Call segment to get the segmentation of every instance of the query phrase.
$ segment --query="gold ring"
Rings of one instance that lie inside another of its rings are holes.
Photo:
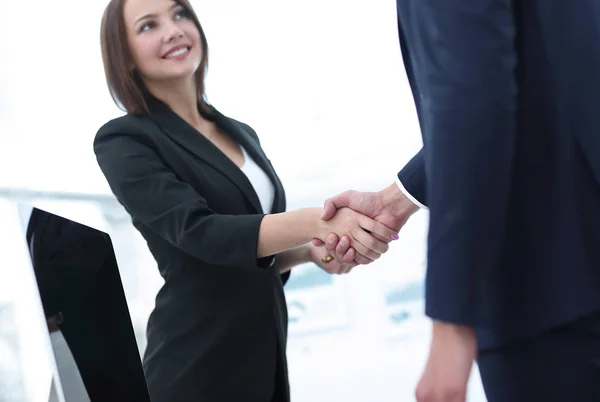
[[[321,261],[324,263],[328,263],[332,261],[333,259],[333,257],[329,255],[327,256],[322,258]]]

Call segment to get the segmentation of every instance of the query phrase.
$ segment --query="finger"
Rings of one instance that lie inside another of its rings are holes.
[[[356,251],[354,248],[351,248],[343,255],[342,259],[344,262],[349,264],[354,262],[356,255]]]
[[[336,254],[340,256],[341,258],[350,248],[350,239],[346,236],[342,236],[335,250]]]
[[[376,221],[364,215],[358,214],[358,222],[361,227],[371,233],[377,235],[381,239],[385,239],[384,242],[388,243],[399,238],[398,233],[379,222]]]
[[[377,239],[364,230],[356,230],[353,234],[355,239],[368,249],[376,252],[379,254],[383,254],[389,250],[389,246],[388,244]]]
[[[354,259],[355,263],[359,264],[360,265],[367,265],[373,262],[372,260],[358,253],[356,253],[356,255]]]
[[[365,231],[377,238],[377,239],[385,242],[389,242],[389,239],[384,238],[377,234],[378,233],[373,233],[368,230],[363,228]]]
[[[332,233],[327,236],[325,247],[328,252],[332,255],[336,254],[335,253],[336,248],[339,242],[339,238],[336,233]]]
[[[351,230],[350,228],[345,230],[346,235],[351,238],[351,244],[354,249],[359,253],[368,258],[372,260],[377,260],[380,256],[380,254],[374,250],[366,246],[359,241]],[[358,229],[357,233],[360,237],[360,233],[364,233],[363,229]],[[373,239],[372,237],[365,233],[365,235]],[[386,243],[381,243],[384,244]]]
[[[337,209],[334,203],[329,200],[328,200],[324,202],[326,203],[323,207],[323,211],[321,214],[321,219],[325,221],[327,221],[333,217],[337,211]]]
[[[415,391],[415,398],[417,402],[430,402],[434,401],[432,398],[432,392],[427,388],[420,383],[419,383]]]
[[[390,242],[389,239],[384,238],[376,233],[373,233],[367,230],[366,230],[368,233],[376,238],[381,241],[388,243]]]
[[[346,271],[345,273],[347,274],[351,272],[352,270],[356,265],[355,263],[352,263],[347,265]]]
[[[337,209],[336,205],[330,200],[326,200],[328,201],[325,201],[324,208],[321,217],[322,220],[326,221],[332,218],[335,214],[337,210]]]
[[[390,239],[384,238],[376,233],[373,233],[368,230],[363,228],[365,231],[379,240],[384,242],[389,243],[390,241]]]
[[[345,254],[349,251],[350,247],[350,239],[346,236],[342,236],[335,250],[335,258],[341,263],[351,263],[353,260],[353,258],[346,261]]]
[[[324,242],[319,239],[314,238],[312,241],[313,246],[318,247],[322,247],[326,244]]]
[[[340,271],[341,274],[346,274],[350,272],[356,265],[353,261],[352,263],[348,264],[342,264],[342,268]]]
[[[323,212],[321,216],[321,219],[326,221],[330,219],[334,216],[338,208],[346,207],[349,205],[349,201],[352,191],[347,191],[325,201],[324,208]]]
[[[328,255],[321,258],[321,262],[324,264],[328,264],[335,259],[332,256]]]

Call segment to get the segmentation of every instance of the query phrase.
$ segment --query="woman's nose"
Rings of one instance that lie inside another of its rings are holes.
[[[184,34],[180,27],[175,24],[170,24],[168,27],[167,35],[166,35],[165,39],[167,43],[180,38],[184,36]]]

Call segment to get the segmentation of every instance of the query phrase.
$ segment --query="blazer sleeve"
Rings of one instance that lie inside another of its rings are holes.
[[[216,214],[207,204],[204,198],[189,185],[179,180],[175,173],[167,166],[145,136],[118,127],[114,127],[109,123],[98,132],[94,142],[94,150],[99,165],[113,193],[133,218],[149,228],[159,236],[183,251],[209,264],[227,266],[245,266],[263,268],[273,264],[273,256],[257,259],[258,233],[264,214],[232,215]]]
[[[398,179],[406,191],[417,201],[424,206],[427,206],[426,187],[427,182],[425,169],[424,154],[423,147],[416,155],[407,163],[397,175]]]
[[[505,0],[409,0],[398,3],[399,14],[410,48],[420,99],[419,111],[422,124],[424,161],[427,179],[426,193],[430,214],[428,241],[428,264],[426,276],[426,314],[436,320],[472,326],[487,325],[486,302],[489,291],[491,272],[501,268],[502,253],[506,237],[506,225],[516,130],[517,84],[515,78],[517,59],[515,44],[516,29],[512,2]]]

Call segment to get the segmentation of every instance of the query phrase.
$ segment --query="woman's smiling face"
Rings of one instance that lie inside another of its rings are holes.
[[[142,79],[147,82],[168,81],[192,78],[199,67],[203,57],[203,52],[199,30],[185,8],[177,2],[172,0],[126,0],[124,7],[124,20],[128,43],[133,62],[132,69],[135,69]]]

